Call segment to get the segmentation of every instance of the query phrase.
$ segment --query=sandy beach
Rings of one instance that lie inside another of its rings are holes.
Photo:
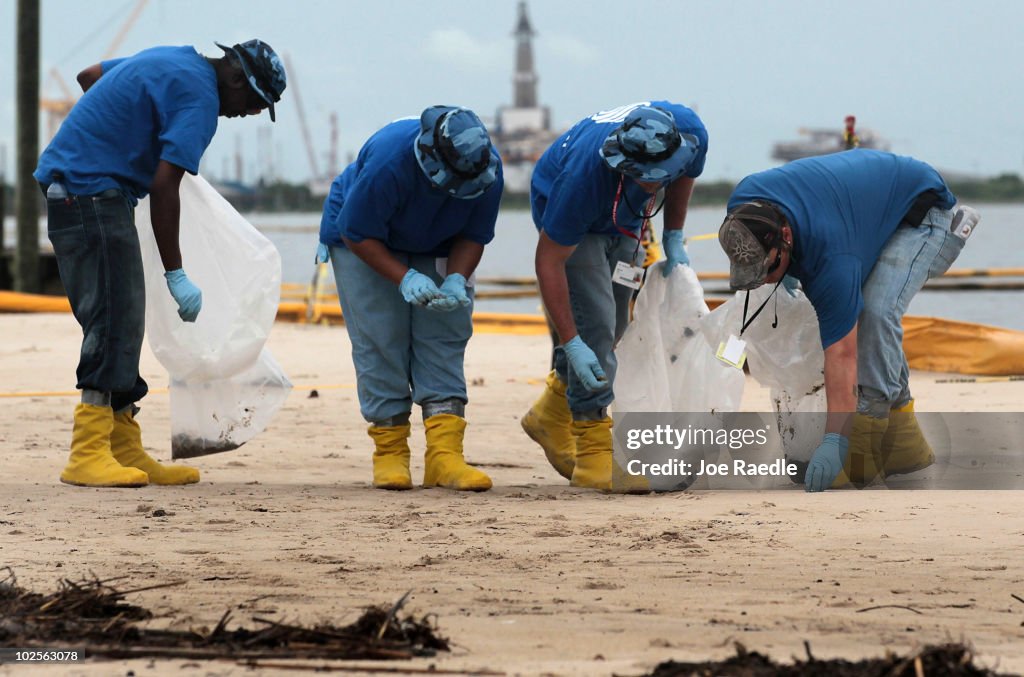
[[[1010,595],[1024,595],[1024,513],[1019,492],[846,490],[809,495],[799,489],[765,492],[694,492],[622,497],[572,489],[551,469],[517,422],[541,389],[550,346],[546,336],[476,335],[465,360],[470,395],[467,458],[485,469],[495,481],[492,492],[465,495],[445,490],[381,491],[369,487],[371,445],[357,406],[348,340],[344,328],[276,324],[267,344],[297,387],[268,430],[237,451],[195,459],[203,480],[192,487],[95,490],[62,485],[56,480],[66,460],[75,395],[22,395],[73,391],[80,331],[71,315],[0,315],[0,564],[12,567],[21,586],[49,593],[61,578],[126,576],[132,588],[185,579],[185,585],[135,594],[131,600],[159,613],[152,624],[211,628],[229,607],[238,623],[249,624],[252,614],[299,622],[350,623],[367,604],[391,603],[411,589],[410,612],[433,615],[456,647],[452,654],[400,664],[406,667],[569,675],[639,674],[668,659],[723,658],[733,653],[733,641],[783,660],[803,655],[806,640],[817,657],[862,658],[951,640],[972,643],[982,663],[1006,672],[1024,672],[1024,605]],[[1024,382],[938,384],[941,374],[913,373],[912,384],[921,411],[1017,411],[1024,400]],[[147,659],[32,668],[32,674],[254,674],[239,664]],[[170,431],[166,373],[146,347],[141,368],[152,389],[139,416],[148,449],[167,461]],[[413,423],[413,481],[422,479],[422,426],[416,411]],[[744,394],[744,410],[768,411],[767,393],[751,381]],[[20,670],[0,665],[0,675]]]

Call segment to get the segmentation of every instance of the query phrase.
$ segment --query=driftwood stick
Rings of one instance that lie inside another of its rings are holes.
[[[279,663],[248,661],[239,664],[247,667],[319,672],[385,673],[390,674],[413,674],[503,676],[506,672],[501,672],[486,670],[452,670],[431,668],[414,668],[371,666],[343,666],[321,665],[314,666],[303,664]]]
[[[364,638],[354,637],[353,635],[326,631],[313,628],[307,628],[299,626],[290,625],[267,619],[257,617],[253,617],[252,621],[272,626],[270,627],[300,633],[307,633],[319,635],[323,637],[348,641],[354,641]]]
[[[903,605],[879,605],[856,610],[859,613],[881,609],[894,608],[907,610],[919,615],[924,615],[922,612],[912,607]]]
[[[143,646],[86,646],[81,649],[86,655],[125,659],[148,657],[157,658],[178,658],[198,660],[219,660],[247,661],[263,659],[336,660],[344,660],[335,656],[342,647],[320,647],[316,650],[294,650],[280,649],[233,651],[225,647],[215,648],[167,647]],[[359,657],[366,660],[412,659],[411,653],[358,647],[363,652]]]
[[[146,591],[171,587],[183,585],[188,582],[185,580],[176,581],[162,584],[160,584],[116,592],[121,596]]]
[[[387,628],[391,623],[400,609],[403,607],[411,594],[412,590],[410,589],[394,604],[387,614],[385,619],[377,635],[377,639],[382,639],[385,633]]]

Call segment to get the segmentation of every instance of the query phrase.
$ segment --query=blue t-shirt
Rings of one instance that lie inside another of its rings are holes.
[[[799,279],[818,316],[822,345],[826,348],[844,337],[853,329],[863,307],[862,286],[876,263],[883,247],[898,227],[918,196],[927,191],[937,192],[939,208],[951,209],[957,201],[936,170],[921,161],[880,151],[858,149],[817,157],[807,158],[749,176],[739,183],[730,197],[729,210],[744,202],[762,199],[772,202],[782,209],[792,228],[794,240],[793,257],[787,273]]]
[[[577,245],[587,233],[622,234],[613,221],[612,212],[622,175],[607,166],[599,153],[606,139],[635,108],[648,105],[662,108],[673,115],[681,133],[693,135],[698,141],[698,150],[684,172],[685,177],[697,178],[703,171],[708,145],[707,131],[698,116],[689,108],[666,101],[637,103],[598,113],[581,121],[559,137],[541,157],[534,169],[531,181],[531,204],[535,225],[557,243],[566,246]],[[644,207],[651,196],[634,181],[627,178],[622,183],[624,198],[619,202],[616,217],[619,227],[631,233],[640,229]]]
[[[62,175],[69,193],[88,195],[114,188],[122,190],[135,202],[147,195],[159,162],[165,160],[193,174],[198,172],[200,159],[216,131],[220,105],[215,70],[192,46],[150,48],[128,58],[102,62],[103,74],[74,106],[40,159],[34,176],[43,186],[51,183],[55,172]]]
[[[454,240],[459,236],[484,245],[492,241],[503,187],[503,176],[499,162],[496,181],[480,196],[473,199],[456,198],[431,184],[416,160],[414,143],[421,130],[418,117],[392,122],[374,134],[362,147],[355,162],[351,164],[334,180],[324,206],[320,230],[320,241],[331,246],[343,247],[342,236],[356,243],[368,238],[381,241],[392,251],[446,257]]]

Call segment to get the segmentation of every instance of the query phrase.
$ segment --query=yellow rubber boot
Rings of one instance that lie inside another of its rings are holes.
[[[114,424],[112,408],[81,403],[75,409],[70,458],[60,477],[61,482],[78,486],[99,487],[144,487],[149,481],[147,473],[135,468],[123,467],[113,456],[111,450],[111,435]]]
[[[546,388],[541,396],[521,420],[521,426],[528,436],[543,448],[548,461],[557,472],[566,479],[571,479],[575,463],[576,443],[571,431],[572,418],[566,397],[566,384],[559,379],[556,371],[552,370],[547,377]]]
[[[631,474],[616,461],[613,453],[611,484],[611,490],[613,493],[626,494],[647,494],[652,491],[648,479],[642,475],[635,475]]]
[[[371,425],[367,430],[375,445],[373,456],[373,487],[390,490],[410,490],[412,486],[410,467],[410,450],[407,441],[410,435],[411,426],[407,423],[399,426],[383,426]]]
[[[912,399],[902,407],[890,410],[889,425],[881,441],[881,457],[885,475],[891,475],[912,473],[932,465],[935,461],[934,452],[922,433],[914,412],[914,400]]]
[[[130,408],[113,415],[113,428],[110,439],[113,456],[123,467],[137,469],[147,473],[150,484],[161,485],[184,485],[198,482],[200,478],[199,469],[186,466],[161,464],[146,453],[143,447],[140,428]]]
[[[453,414],[437,414],[425,420],[426,447],[425,460],[424,487],[434,487],[438,486],[463,491],[486,491],[492,487],[492,482],[486,474],[466,463],[463,454],[463,442],[467,421]]]
[[[572,421],[571,427],[576,443],[576,461],[570,483],[574,487],[590,488],[605,491],[612,490],[612,419],[607,417],[599,420]]]
[[[858,487],[866,486],[879,477],[884,477],[881,460],[881,443],[890,419],[873,417],[855,413],[851,431],[847,456],[843,470],[832,484],[832,488],[841,488],[851,483]]]

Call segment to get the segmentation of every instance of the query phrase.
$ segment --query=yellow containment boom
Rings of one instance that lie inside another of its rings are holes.
[[[1024,332],[986,325],[928,317],[905,316],[903,321],[904,335],[903,344],[909,366],[913,369],[993,376],[1004,376],[1024,374]]]
[[[986,325],[927,317],[905,316],[904,321],[904,347],[911,369],[989,376],[1006,376],[1024,374],[1024,332]],[[478,312],[473,315],[475,331],[479,333],[497,333],[521,335],[546,335],[550,332],[543,315]],[[70,305],[65,297],[28,294],[0,291],[0,313],[70,312]],[[339,324],[343,322],[342,314],[337,302],[316,303],[311,314],[309,303],[301,301],[282,301],[276,318],[282,321]],[[723,302],[719,299],[708,299],[708,304],[712,309]]]
[[[69,300],[63,296],[57,296],[33,294],[28,294],[6,291],[0,291],[0,313],[46,313],[71,312]]]

